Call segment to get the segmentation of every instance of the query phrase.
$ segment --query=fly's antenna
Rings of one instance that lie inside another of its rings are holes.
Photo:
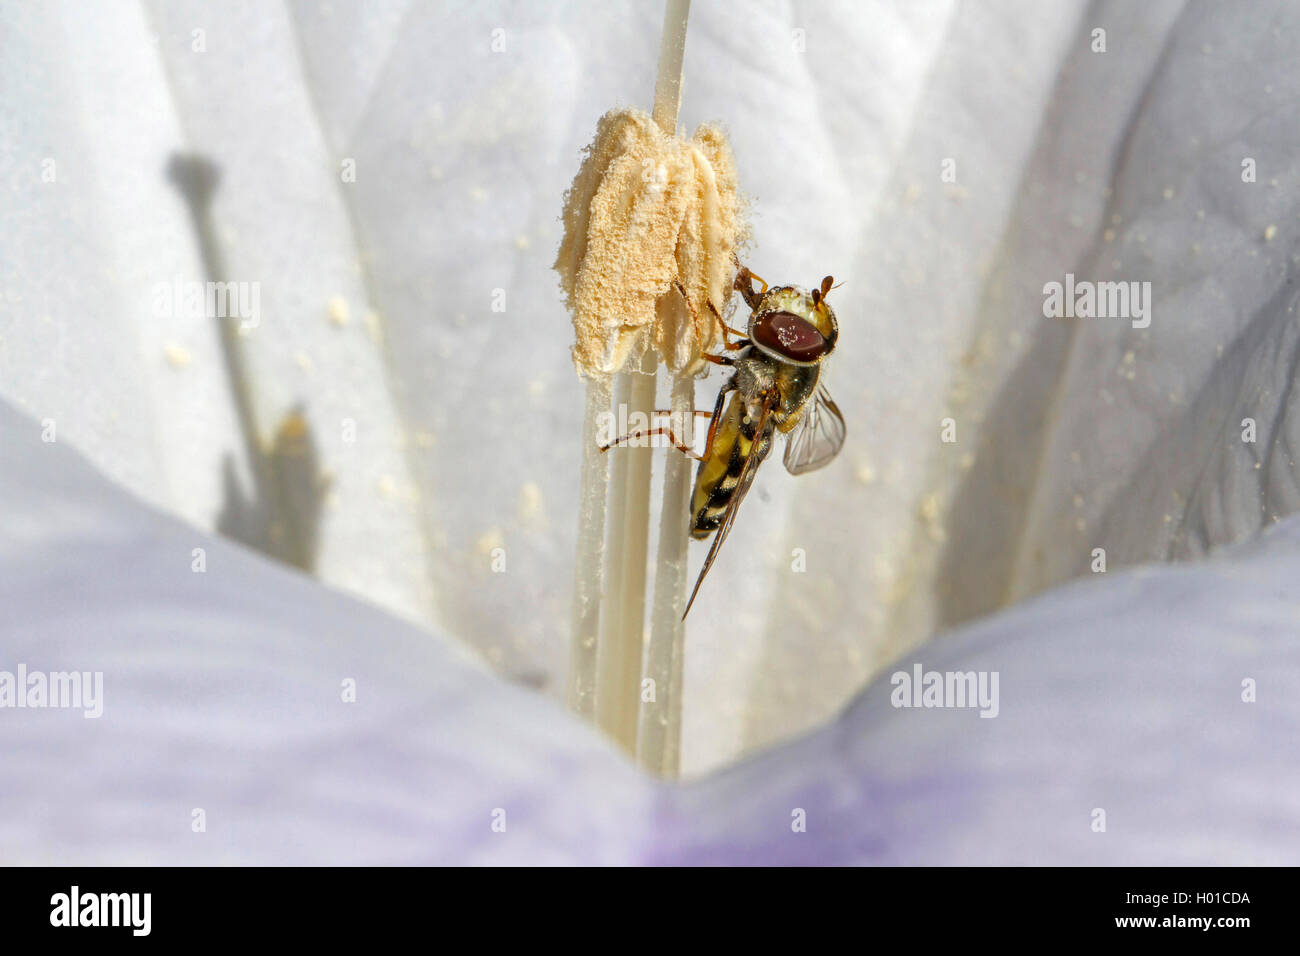
[[[814,289],[811,293],[811,297],[814,303],[814,306],[819,308],[826,300],[830,291],[840,286],[834,284],[833,276],[825,276],[822,281],[819,289]]]

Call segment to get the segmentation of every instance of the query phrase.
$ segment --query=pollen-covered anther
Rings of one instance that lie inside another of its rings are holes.
[[[734,255],[743,230],[732,154],[719,128],[701,125],[691,140],[665,134],[647,113],[626,108],[604,115],[564,203],[564,236],[556,262],[576,330],[572,357],[580,375],[599,376],[618,371],[652,344],[673,372],[692,371],[701,364],[700,353],[717,345],[722,331],[709,303],[722,312],[729,297]],[[676,282],[685,289],[691,307],[682,301]]]

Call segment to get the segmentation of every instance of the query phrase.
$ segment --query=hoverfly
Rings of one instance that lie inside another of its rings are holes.
[[[631,433],[603,446],[602,450],[646,435],[665,434],[677,449],[699,461],[691,503],[691,535],[699,541],[715,536],[686,608],[684,619],[732,526],[739,507],[762,461],[769,455],[776,432],[790,435],[783,461],[790,474],[801,475],[827,465],[844,445],[846,429],[840,410],[819,381],[822,361],[835,349],[838,332],[836,316],[826,300],[834,281],[829,275],[811,293],[790,285],[770,289],[763,279],[741,266],[733,284],[751,310],[745,335],[728,327],[711,301],[707,305],[723,328],[724,349],[735,355],[702,355],[711,363],[735,368],[732,376],[722,385],[712,413],[695,412],[711,416],[703,455],[697,455],[666,427]],[[694,313],[684,288],[677,282],[677,290]],[[732,342],[726,333],[740,337]]]

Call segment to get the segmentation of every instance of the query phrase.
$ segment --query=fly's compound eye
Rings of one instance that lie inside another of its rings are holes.
[[[763,314],[755,318],[750,329],[750,337],[761,349],[780,358],[802,363],[813,363],[828,351],[827,339],[807,320],[793,313],[785,311],[777,311]]]

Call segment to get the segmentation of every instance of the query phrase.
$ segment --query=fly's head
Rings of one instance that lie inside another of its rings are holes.
[[[816,366],[834,350],[838,334],[837,319],[827,300],[834,278],[826,276],[819,287],[808,292],[793,286],[776,287],[753,296],[756,300],[749,319],[748,336],[753,345],[765,354],[779,361],[798,366]]]

